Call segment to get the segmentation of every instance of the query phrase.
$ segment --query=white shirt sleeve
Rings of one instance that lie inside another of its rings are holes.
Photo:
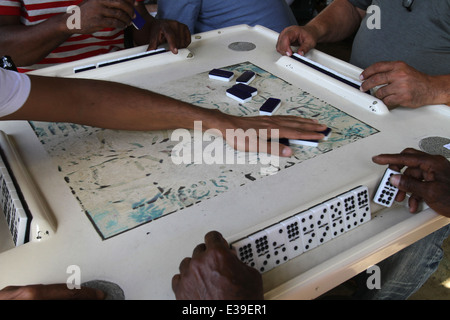
[[[22,107],[26,101],[29,95],[31,88],[31,83],[29,77],[25,74],[19,73],[12,71],[7,70],[0,68],[0,118],[13,113]]]

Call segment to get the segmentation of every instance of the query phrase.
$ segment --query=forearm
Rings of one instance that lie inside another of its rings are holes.
[[[23,107],[13,114],[3,119],[47,121],[54,122],[67,122],[112,129],[146,131],[182,128],[193,129],[195,120],[202,120],[203,129],[216,127],[223,122],[223,114],[217,111],[196,107],[180,101],[145,90],[117,83],[93,80],[69,79],[31,76],[31,94]],[[58,88],[58,90],[51,90],[47,88]]]
[[[0,55],[7,55],[11,56],[17,66],[26,66],[34,64],[40,61],[44,58],[52,51],[65,41],[70,35],[69,31],[66,25],[66,15],[61,14],[50,18],[42,23],[32,26],[25,26],[21,24],[16,20],[14,21],[15,17],[8,17],[2,16],[0,23]]]
[[[360,9],[357,8],[346,0],[335,0],[318,15],[305,26],[315,34],[317,42],[336,42],[347,38],[356,32],[359,27],[365,13]]]

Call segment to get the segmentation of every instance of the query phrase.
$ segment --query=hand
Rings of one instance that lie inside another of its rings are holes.
[[[134,11],[134,0],[84,0],[80,6],[81,18],[80,25],[81,29],[73,29],[73,33],[82,34],[90,34],[106,28],[112,28],[123,29],[129,26],[135,14]]]
[[[226,128],[219,130],[226,141],[230,146],[239,151],[250,152],[261,152],[286,157],[291,156],[293,152],[291,148],[285,145],[272,141],[267,141],[271,139],[285,138],[292,139],[317,140],[323,139],[324,135],[318,132],[324,131],[328,126],[320,124],[315,120],[292,116],[269,116],[247,117],[234,117],[230,116],[225,120],[220,121],[216,128]],[[229,120],[231,120],[231,124],[228,124]]]
[[[230,300],[263,299],[263,293],[262,278],[260,274],[257,270],[246,265],[239,260],[220,233],[213,231],[205,234],[205,243],[198,245],[193,252],[192,258],[185,258],[179,266],[180,274],[175,275],[172,280],[172,288],[177,299],[196,300]]]
[[[155,50],[161,44],[167,42],[172,53],[177,54],[179,48],[184,48],[188,47],[191,42],[191,35],[189,30],[187,26],[183,24],[173,20],[164,20],[152,19],[149,26],[149,45],[147,50]]]
[[[402,106],[412,108],[420,107],[425,105],[446,103],[446,99],[440,97],[442,90],[449,92],[448,81],[447,79],[447,89],[441,89],[445,82],[438,78],[420,72],[403,62],[380,62],[374,64],[363,71],[360,78],[364,81],[360,89],[365,92],[378,86],[382,86],[375,93],[376,97],[380,99],[389,107]]]
[[[0,290],[0,300],[100,300],[104,299],[105,295],[102,291],[95,289],[84,287],[79,288],[81,289],[68,289],[66,284],[54,284],[50,285],[38,285],[16,286],[9,286]]]
[[[423,199],[429,207],[439,214],[450,217],[450,162],[444,157],[435,155],[431,155],[414,149],[408,148],[403,151],[399,154],[384,154],[373,157],[373,161],[378,164],[384,165],[388,164],[391,169],[398,171],[402,170],[403,167],[407,167],[403,175],[395,175],[391,177],[391,183],[400,190],[396,198],[397,201],[403,201],[407,192],[411,194],[409,201],[410,210],[412,213],[416,212],[420,201]]]
[[[292,26],[284,29],[280,34],[277,42],[276,49],[280,54],[285,55],[291,56],[293,53],[291,46],[299,46],[297,53],[303,55],[316,46],[318,37],[316,31],[314,27],[308,26]]]

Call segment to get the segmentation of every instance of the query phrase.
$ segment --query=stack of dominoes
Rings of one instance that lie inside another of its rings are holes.
[[[268,271],[298,256],[304,252],[308,251],[370,220],[371,216],[368,187],[360,186],[325,202],[310,208],[265,229],[251,235],[232,244],[241,261],[263,273]]]
[[[22,244],[25,242],[28,218],[18,195],[18,192],[10,175],[7,167],[0,157],[0,204],[7,221],[15,245],[17,246]]]

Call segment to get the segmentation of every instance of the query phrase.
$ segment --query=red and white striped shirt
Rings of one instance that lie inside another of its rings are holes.
[[[28,67],[20,68],[20,71],[24,72],[49,66],[56,64],[73,61],[119,50],[124,48],[124,35],[123,30],[108,28],[92,34],[88,35],[77,34],[73,35],[41,61],[34,65]],[[67,8],[71,5],[79,5],[83,0],[68,1],[62,0],[43,0],[39,1],[27,0],[0,0],[0,15],[9,15],[20,16],[21,23],[26,26],[31,26],[40,23],[57,14],[66,13]]]

